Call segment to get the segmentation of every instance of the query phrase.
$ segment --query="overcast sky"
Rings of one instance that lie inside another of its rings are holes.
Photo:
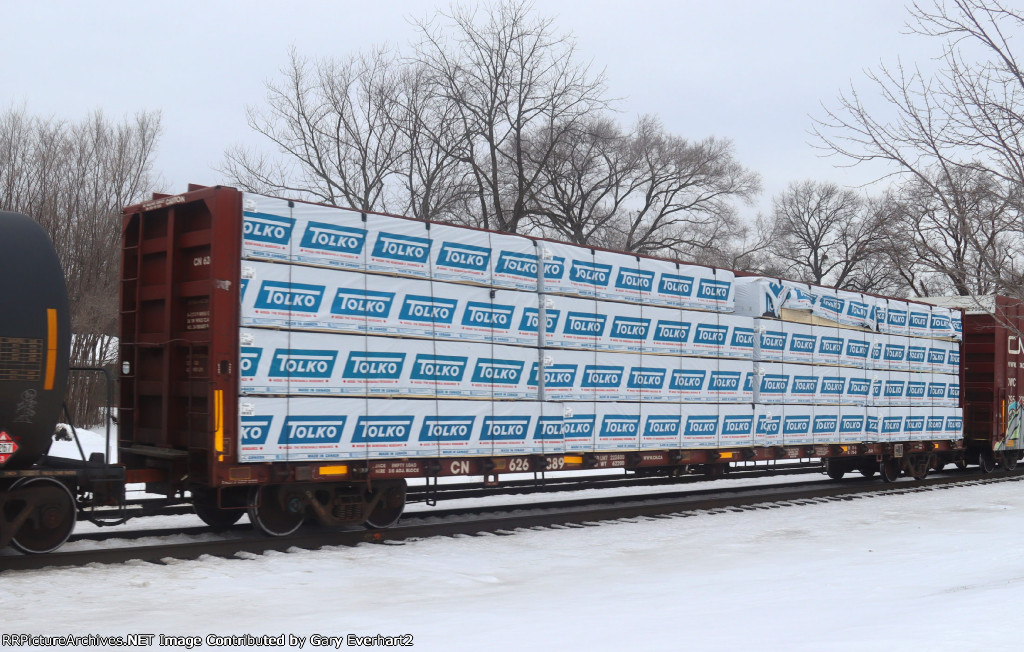
[[[32,113],[78,119],[97,108],[116,118],[142,110],[161,110],[163,129],[156,165],[166,191],[182,192],[189,181],[206,185],[226,181],[215,169],[232,143],[260,144],[245,124],[245,107],[263,103],[265,81],[276,78],[291,45],[308,57],[343,55],[383,43],[404,46],[415,36],[407,18],[450,6],[448,2],[381,0],[374,2],[328,1],[31,2],[0,0],[0,22],[4,27],[4,54],[0,59],[0,108],[23,105]],[[739,161],[763,175],[765,191],[754,212],[770,206],[770,198],[793,180],[813,179],[860,185],[878,175],[879,170],[841,169],[810,146],[811,116],[822,117],[821,102],[834,106],[837,93],[852,83],[867,91],[863,71],[886,61],[926,61],[938,45],[903,33],[907,15],[900,0],[758,0],[708,1],[536,0],[535,9],[577,37],[581,58],[606,71],[610,95],[620,97],[623,123],[642,113],[658,114],[671,132],[693,139],[713,135],[732,139]]]

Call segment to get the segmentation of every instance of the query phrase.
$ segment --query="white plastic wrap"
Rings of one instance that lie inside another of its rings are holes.
[[[768,277],[748,276],[750,277],[736,277],[734,281],[735,287],[735,314],[758,318],[763,317],[778,317],[787,288],[779,281]]]
[[[597,262],[593,251],[588,248],[553,242],[544,242],[542,247],[554,257],[564,258],[566,270],[564,276],[558,280],[552,279],[546,283],[546,291],[593,298],[597,296],[599,290],[606,291],[612,279],[612,264]]]
[[[366,267],[368,271],[390,274],[399,274],[429,279],[431,274],[431,260],[433,243],[425,222],[371,214],[367,218],[368,241],[366,259]]]
[[[841,418],[841,410],[840,406],[820,405],[814,406],[814,414],[812,424],[812,436],[815,444],[832,444],[841,442],[842,438],[839,433],[839,429]]]
[[[434,244],[434,252],[430,271],[432,280],[491,285],[491,261],[492,253],[489,232],[434,223],[429,224],[428,234]]]
[[[755,429],[755,411],[753,405],[748,404],[744,405],[719,405],[720,420],[719,429],[719,444],[723,447],[745,447],[754,445]]]
[[[583,401],[563,402],[563,417],[562,426],[564,445],[566,452],[581,453],[595,451],[597,415],[594,403]]]
[[[783,445],[788,446],[813,444],[812,428],[814,417],[814,405],[796,405],[788,404],[783,407],[783,420],[782,424],[783,434]]]
[[[606,299],[636,303],[642,303],[654,288],[654,273],[641,268],[641,259],[634,255],[594,250],[593,261],[598,274],[593,286],[594,294],[598,299]],[[607,278],[602,277],[605,269],[609,270]]]
[[[599,402],[594,404],[595,413],[597,417],[596,446],[596,451],[636,450],[640,448],[641,423],[640,402]]]
[[[783,446],[782,426],[784,406],[780,405],[767,405],[755,404],[754,409],[754,446]]]
[[[681,444],[682,428],[682,417],[681,406],[677,403],[659,403],[645,402],[640,404],[641,422],[641,429],[640,444],[643,449],[670,449],[679,448]]]
[[[366,258],[367,225],[359,211],[306,204],[295,202],[291,214],[296,220],[296,228],[293,234],[290,260],[302,264],[358,270],[365,269]]]
[[[493,286],[532,292],[536,292],[538,276],[537,261],[538,249],[533,240],[517,235],[490,233],[491,257],[491,281]],[[545,262],[546,280],[556,280],[565,274],[564,258],[550,258]]]
[[[930,328],[931,306],[923,304],[908,302],[908,335],[915,337],[928,337],[932,336]]]
[[[683,448],[713,448],[719,446],[719,434],[720,428],[718,404],[683,404],[682,409],[682,415],[684,420],[682,442]]]
[[[288,201],[245,193],[243,197],[243,231],[242,254],[243,258],[269,260],[290,260],[292,251],[292,239],[295,228],[295,219],[291,214],[292,210]]]
[[[866,411],[863,407],[855,406],[843,406],[840,410],[840,415],[838,435],[837,443],[858,443],[864,441],[864,437],[866,422]]]

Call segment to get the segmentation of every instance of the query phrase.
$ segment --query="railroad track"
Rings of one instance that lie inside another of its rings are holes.
[[[397,527],[386,530],[324,530],[311,527],[289,537],[277,539],[256,536],[248,526],[237,526],[227,533],[208,540],[61,552],[36,556],[0,555],[0,571],[39,569],[54,566],[80,566],[92,563],[121,563],[131,560],[158,563],[174,560],[196,559],[207,555],[227,558],[294,549],[316,549],[326,546],[352,546],[361,543],[400,543],[407,540],[441,536],[493,534],[508,535],[519,529],[581,527],[595,524],[647,517],[660,518],[684,517],[726,511],[741,511],[930,491],[973,485],[1024,480],[1024,471],[990,475],[957,473],[940,475],[921,481],[906,480],[888,485],[866,479],[856,479],[843,482],[804,482],[779,485],[627,496],[622,495],[529,504],[490,506],[433,511],[404,518]],[[167,536],[168,530],[123,532],[122,539],[128,542],[147,536]],[[173,534],[188,534],[189,528],[176,528]],[[95,539],[97,535],[81,535],[78,540]],[[195,532],[209,533],[208,528],[196,528]]]
[[[623,473],[581,476],[502,481],[499,485],[489,486],[481,482],[448,483],[433,485],[418,484],[410,485],[406,500],[409,504],[435,500],[471,499],[501,495],[509,495],[652,486],[680,485],[710,481],[708,477],[698,474],[671,477],[661,476],[644,476]],[[159,516],[191,514],[194,510],[189,502],[170,503],[165,498],[145,498],[128,501],[123,508],[102,508],[94,510],[80,510],[78,521],[98,520],[111,521]],[[741,468],[731,469],[723,479],[738,479],[820,473],[823,467],[817,462]]]

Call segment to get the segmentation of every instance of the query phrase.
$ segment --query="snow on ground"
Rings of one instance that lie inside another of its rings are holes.
[[[416,650],[874,650],[901,642],[922,650],[1019,650],[1016,607],[1024,585],[1024,564],[1018,552],[1024,517],[1019,481],[905,495],[745,512],[607,524],[580,529],[530,530],[512,535],[429,539],[398,545],[377,545],[271,554],[228,560],[210,558],[161,566],[142,563],[0,573],[2,633],[220,635],[228,634],[359,635],[411,635]]]

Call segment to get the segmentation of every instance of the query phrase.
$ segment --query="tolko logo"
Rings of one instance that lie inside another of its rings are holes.
[[[577,440],[584,439],[590,440],[593,436],[596,419],[596,415],[592,414],[577,414],[571,417],[565,417],[562,421],[563,425],[562,429],[563,435],[566,440],[573,439]]]
[[[906,327],[907,323],[907,311],[889,308],[887,312],[887,322],[890,326],[900,328]]]
[[[924,399],[926,395],[926,383],[921,381],[908,381],[906,387],[906,394],[907,398],[916,399]]]
[[[867,359],[870,347],[868,343],[864,341],[852,339],[848,339],[846,342],[846,358],[865,360]]]
[[[731,343],[731,347],[735,349],[739,349],[752,351],[754,342],[754,330],[750,328],[734,327]]]
[[[569,312],[566,318],[566,323],[564,329],[564,334],[582,337],[600,337],[604,331],[605,325],[607,318],[605,315],[597,315],[589,313]]]
[[[870,380],[863,378],[857,378],[851,377],[848,381],[848,385],[847,394],[853,397],[862,397],[866,398],[870,392],[872,384]]]
[[[453,322],[457,306],[457,300],[435,297],[415,295],[407,295],[399,313],[399,320],[427,323],[449,324]]]
[[[536,333],[538,330],[539,316],[539,310],[535,308],[526,308],[520,321],[519,330],[528,333]],[[546,329],[545,333],[555,333],[560,315],[560,310],[545,310]]]
[[[426,238],[402,235],[385,232],[379,232],[373,251],[373,257],[381,259],[385,259],[397,262],[427,264],[432,240]]]
[[[272,422],[272,416],[241,416],[240,421],[241,446],[247,446],[262,445],[266,443]]]
[[[902,433],[903,420],[903,416],[886,416],[881,419],[881,432],[885,434],[895,434]]]
[[[681,344],[687,342],[691,328],[691,324],[687,322],[682,322],[659,320],[656,325],[653,340],[658,343],[670,343]]]
[[[810,415],[786,415],[784,422],[783,431],[785,436],[806,435],[810,433],[811,419]]]
[[[362,254],[367,232],[365,229],[342,226],[317,222],[309,222],[303,235],[300,246],[305,249],[312,249],[341,254],[358,255]]]
[[[495,266],[495,274],[500,275],[535,281],[537,277],[537,255],[506,251],[502,251]],[[554,257],[544,261],[544,278],[550,280],[558,280],[564,276],[565,261],[564,257]]]
[[[266,310],[292,310],[313,313],[318,312],[325,290],[325,286],[271,281],[263,281],[255,303],[255,308]]]
[[[625,371],[623,366],[601,365],[588,365],[583,369],[582,387],[585,389],[589,388],[610,389],[617,388],[621,386]]]
[[[463,326],[491,329],[495,328],[502,329],[507,329],[511,326],[514,306],[510,306],[478,302],[470,302],[466,304],[462,322]]]
[[[935,313],[931,313],[930,330],[943,332],[951,330],[951,321],[948,316]]]
[[[553,364],[545,366],[544,372],[544,382],[546,388],[557,389],[566,389],[574,387],[577,371],[577,365],[573,364]],[[534,362],[531,369],[529,385],[533,387],[537,386],[538,382],[538,371],[539,365]]]
[[[928,330],[929,326],[929,314],[927,313],[912,311],[909,317],[909,325],[911,329],[917,332],[924,332]]]
[[[661,389],[664,384],[666,376],[666,369],[637,367],[630,370],[627,387],[634,389],[649,390]]]
[[[757,416],[757,424],[756,431],[758,435],[765,436],[774,436],[779,434],[781,425],[781,415],[772,415],[762,414]]]
[[[646,340],[650,327],[651,320],[621,316],[617,316],[613,320],[611,331],[611,337],[617,339],[636,341],[642,341]]]
[[[907,346],[907,361],[916,366],[924,365],[926,360],[926,348],[918,346]]]
[[[426,416],[417,439],[422,442],[470,442],[475,423],[475,416]]]
[[[819,353],[828,356],[839,356],[842,352],[844,340],[839,337],[830,337],[822,336],[819,341]]]
[[[487,384],[515,385],[519,384],[525,363],[518,360],[506,360],[487,358],[479,358],[473,373],[472,382]]]
[[[349,379],[378,380],[398,380],[401,375],[406,354],[394,352],[368,352],[354,351],[349,354],[344,371],[344,378]]]
[[[290,241],[295,222],[293,218],[283,217],[269,214],[244,212],[243,233],[245,240],[268,244],[287,246]]]
[[[928,363],[931,365],[936,365],[940,366],[945,364],[946,360],[946,355],[944,350],[940,348],[928,348]],[[950,351],[951,355],[952,351]]]
[[[778,352],[784,352],[787,338],[787,334],[779,331],[765,331],[761,333],[760,343],[760,347],[763,351]]]
[[[337,315],[367,317],[385,319],[389,316],[395,295],[394,293],[365,290],[339,288],[336,293],[331,306],[331,314]]]
[[[658,289],[661,294],[670,296],[683,298],[692,296],[694,279],[692,276],[687,276],[667,274],[662,274],[659,283]]]
[[[725,281],[720,281],[708,279],[701,279],[698,287],[697,298],[716,302],[720,302],[728,300],[729,295],[732,283]]]
[[[638,436],[639,430],[640,419],[639,415],[607,415],[603,416],[598,437],[627,437],[632,438]]]
[[[443,242],[436,260],[436,266],[450,268],[473,272],[484,272],[488,269],[491,253],[489,248],[451,242]]]
[[[414,417],[408,416],[361,416],[357,421],[353,438],[353,443],[390,442],[409,442]]]
[[[850,300],[847,305],[847,315],[852,318],[859,321],[866,321],[869,319],[870,309],[868,305],[858,301]]]
[[[563,422],[562,417],[541,416],[538,420],[533,437],[535,441],[563,441]]]
[[[525,442],[529,431],[530,416],[490,416],[484,417],[481,434],[481,441],[514,442]]]
[[[903,397],[905,390],[905,381],[901,380],[886,380],[884,388],[884,397]]]
[[[942,433],[944,426],[944,420],[942,416],[928,416],[926,424],[926,428],[929,433]]]
[[[836,297],[826,295],[822,295],[820,298],[819,305],[823,311],[837,317],[843,313],[844,305],[844,301]]]
[[[938,382],[929,382],[927,392],[928,398],[933,400],[944,399],[946,395],[946,383]]]
[[[257,347],[240,347],[240,373],[241,377],[250,379],[256,375],[262,355],[264,349]]]
[[[346,422],[346,416],[290,416],[285,419],[279,438],[279,444],[328,443],[336,443],[340,442]]]
[[[715,436],[718,432],[718,419],[717,415],[689,415],[685,426],[684,435],[688,437],[700,437]]]
[[[906,351],[904,345],[894,344],[886,344],[884,351],[884,360],[890,362],[900,362],[905,359]]]
[[[816,415],[814,418],[813,432],[816,434],[828,434],[837,432],[839,418],[837,415]]]
[[[282,378],[329,379],[332,375],[338,352],[333,350],[276,349],[270,367],[269,378]]]
[[[706,370],[689,369],[684,370],[673,370],[670,380],[669,389],[678,391],[695,392],[699,392],[703,387],[706,374]]]
[[[777,397],[786,393],[789,384],[789,380],[788,376],[780,374],[764,374],[761,381],[760,392],[768,395]]]
[[[723,326],[707,324],[698,324],[695,330],[694,343],[700,345],[718,347],[723,346],[726,341],[728,326]]]
[[[815,352],[817,340],[816,336],[812,335],[799,334],[793,333],[790,342],[790,351],[796,354],[811,355]]]
[[[841,377],[822,377],[821,382],[821,394],[831,397],[838,397],[843,394],[845,387],[845,379]]]
[[[609,282],[612,267],[610,265],[573,260],[569,273],[569,277],[572,282],[600,287],[607,287]]]
[[[727,436],[750,435],[753,428],[753,415],[728,415],[723,417],[722,422],[722,435]]]
[[[863,432],[865,423],[865,415],[843,415],[840,420],[839,432],[843,434],[851,434]]]
[[[638,269],[623,268],[619,268],[618,274],[616,278],[615,287],[620,290],[631,292],[641,292],[646,293],[652,290],[655,273]]]
[[[464,376],[468,361],[467,357],[461,356],[447,356],[427,354],[416,354],[410,374],[410,380],[456,382],[460,382]]]
[[[711,391],[733,393],[738,392],[741,378],[741,371],[712,371],[711,374],[708,389]]]
[[[677,415],[649,415],[645,423],[643,433],[644,437],[678,437],[680,433],[680,417]]]
[[[817,393],[819,379],[814,376],[793,376],[793,394],[797,394],[805,397],[812,396]]]

